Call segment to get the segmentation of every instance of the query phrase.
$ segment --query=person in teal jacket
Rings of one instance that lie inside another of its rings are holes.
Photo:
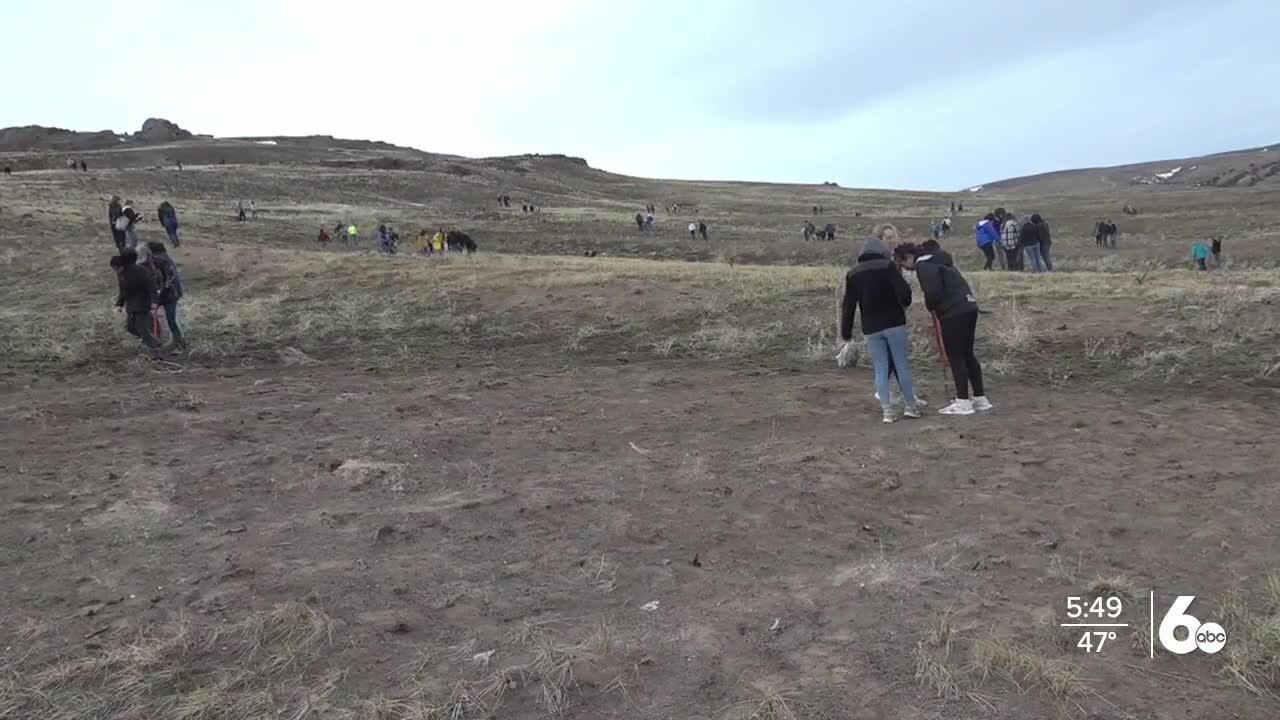
[[[1198,242],[1192,246],[1192,258],[1195,264],[1197,271],[1207,271],[1207,261],[1211,254],[1210,247],[1201,242]]]

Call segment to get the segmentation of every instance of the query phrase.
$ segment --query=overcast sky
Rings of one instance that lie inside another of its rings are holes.
[[[652,177],[813,182],[834,181],[850,186],[948,190],[1046,170],[1171,158],[1280,142],[1280,60],[1273,38],[1280,23],[1280,0],[658,0],[540,0],[533,2],[434,0],[223,0],[216,2],[44,0],[0,3],[0,26],[5,28],[0,126],[34,124],[135,131],[150,116],[166,117],[193,131],[218,135],[321,134],[388,141],[431,151],[477,156],[554,151],[584,157],[596,168]]]

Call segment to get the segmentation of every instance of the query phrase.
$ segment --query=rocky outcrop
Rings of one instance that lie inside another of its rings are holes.
[[[149,118],[144,123],[140,131],[131,137],[131,141],[146,143],[161,143],[179,140],[191,139],[193,134],[170,121],[160,118]]]

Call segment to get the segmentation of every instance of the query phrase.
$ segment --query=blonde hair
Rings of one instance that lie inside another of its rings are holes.
[[[890,244],[897,240],[899,236],[898,231],[894,225],[890,224],[884,224],[879,229],[877,234],[881,241]]]

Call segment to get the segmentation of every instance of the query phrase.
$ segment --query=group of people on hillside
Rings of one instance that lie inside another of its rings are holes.
[[[448,229],[442,226],[434,235],[427,229],[422,229],[417,235],[414,242],[414,250],[418,255],[441,255],[449,253],[471,254],[479,248],[474,240],[465,233]],[[359,228],[354,224],[348,225],[340,222],[335,225],[332,235],[322,226],[316,240],[323,248],[335,237],[347,245],[358,246],[360,242]],[[380,224],[374,234],[374,242],[378,252],[389,255],[398,253],[400,245],[400,235],[391,225]]]
[[[992,270],[997,263],[1001,270],[1016,271],[1028,270],[1035,273],[1052,272],[1054,268],[1051,253],[1052,238],[1049,226],[1039,214],[1034,214],[1024,223],[1020,223],[1017,215],[1002,208],[998,208],[975,224],[976,245],[985,257],[984,270]]]
[[[178,267],[164,243],[155,241],[146,242],[139,238],[137,226],[142,220],[132,201],[122,201],[119,196],[112,196],[108,203],[109,227],[117,252],[108,263],[117,277],[118,289],[115,307],[126,315],[125,329],[139,340],[147,350],[186,349],[187,345],[178,317],[178,306],[185,293]],[[181,245],[176,208],[169,202],[164,200],[157,209],[157,215],[170,243],[175,249]],[[172,342],[167,347],[161,339],[165,325]]]
[[[238,222],[244,222],[257,219],[256,201],[251,199],[248,208],[245,207],[244,201],[238,201],[237,205],[236,214]]]
[[[708,229],[705,222],[700,221],[696,222],[690,222],[688,226],[688,230],[690,234],[691,240],[695,240],[699,234],[703,240],[708,240]]]
[[[827,223],[823,229],[819,230],[815,224],[811,221],[806,221],[802,228],[802,237],[805,242],[815,239],[833,241],[836,239],[836,226],[832,223]]]
[[[1095,239],[1097,247],[1106,247],[1115,248],[1118,234],[1118,227],[1108,219],[1097,221],[1095,228]]]
[[[952,219],[949,215],[938,220],[931,222],[929,228],[929,233],[932,238],[936,240],[940,240],[946,237],[950,232],[952,224]]]
[[[902,418],[919,418],[928,404],[914,393],[906,312],[913,300],[909,275],[915,276],[925,301],[939,353],[950,367],[955,387],[955,399],[939,411],[945,415],[969,415],[994,409],[985,391],[981,365],[975,354],[975,338],[979,309],[973,293],[949,254],[942,250],[936,238],[920,244],[902,243],[890,248],[898,239],[897,229],[886,224],[865,245],[854,268],[847,273],[841,311],[840,335],[843,345],[837,355],[840,366],[847,366],[855,351],[852,339],[854,316],[861,315],[861,328],[874,370],[876,399],[880,402],[883,422],[892,423],[898,421],[897,404],[902,404]],[[889,384],[896,377],[897,392]]]
[[[1197,271],[1203,272],[1208,271],[1208,261],[1212,257],[1215,267],[1222,267],[1223,238],[1218,235],[1210,239],[1210,246],[1200,242],[1195,243],[1192,248],[1192,260]]]
[[[110,230],[117,252],[136,249],[139,245],[138,226],[143,217],[135,210],[133,200],[121,200],[120,196],[114,194],[108,202],[108,217]],[[157,207],[157,217],[171,245],[176,248],[180,246],[181,242],[177,212],[173,205],[167,199]]]

